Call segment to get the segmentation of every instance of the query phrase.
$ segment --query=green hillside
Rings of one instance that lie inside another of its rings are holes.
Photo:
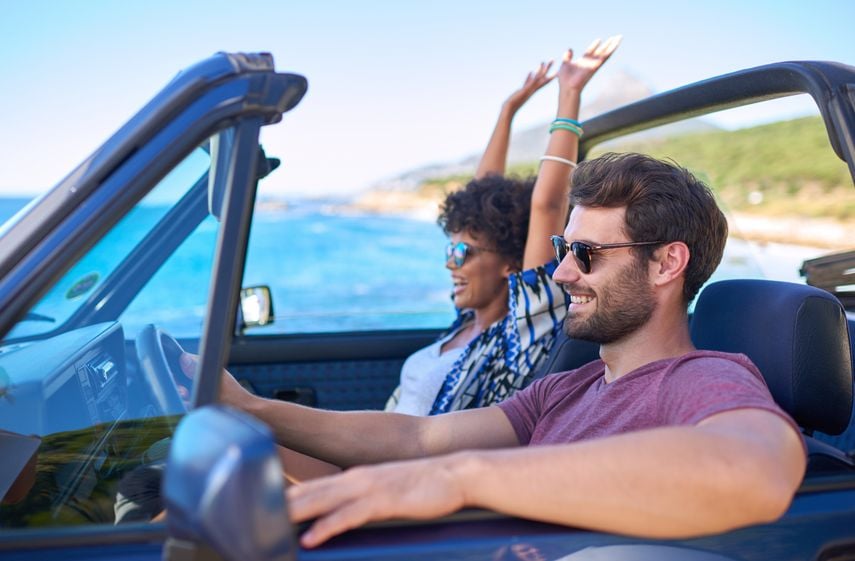
[[[841,220],[855,220],[855,191],[846,165],[833,154],[820,117],[808,117],[733,131],[716,131],[611,145],[604,149],[594,148],[590,157],[609,151],[635,151],[673,160],[688,168],[709,183],[725,206],[732,210],[767,215],[782,216],[831,217]],[[433,191],[444,188],[452,189],[461,184],[461,177],[432,180],[424,186]],[[508,171],[522,175],[531,173],[537,168],[535,163],[513,167]]]

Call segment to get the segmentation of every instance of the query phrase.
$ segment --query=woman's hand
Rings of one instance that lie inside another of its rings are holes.
[[[509,148],[511,124],[516,113],[530,98],[537,91],[553,79],[555,75],[548,75],[553,62],[549,61],[540,64],[537,70],[528,74],[522,87],[512,93],[502,105],[497,122],[475,174],[475,179],[481,179],[489,175],[504,175],[506,170],[507,153]]]
[[[559,117],[576,119],[578,114],[581,90],[590,79],[615,50],[620,42],[621,36],[614,36],[602,43],[598,40],[594,41],[580,60],[573,60],[572,50],[568,50],[564,55],[560,70],[555,74],[548,74],[553,65],[553,61],[541,63],[536,71],[529,73],[521,88],[512,93],[503,104],[497,122],[475,174],[477,180],[493,174],[504,175],[506,171],[507,157],[510,141],[511,123],[517,111],[541,88],[558,76],[559,84]],[[563,225],[548,223],[545,232],[562,231]],[[547,254],[544,258],[539,251],[533,259],[538,266],[549,259]],[[567,195],[557,194],[555,201],[563,201]],[[574,153],[563,156],[575,161],[576,155],[574,146]],[[557,222],[567,221],[565,216]],[[551,248],[547,246],[546,253],[551,252]],[[547,239],[543,236],[537,239]],[[524,259],[524,264],[530,262]]]
[[[551,130],[546,152],[547,160],[542,162],[532,195],[532,202],[527,236],[523,259],[523,270],[539,266],[554,259],[550,245],[546,242],[550,233],[564,231],[568,217],[568,199],[573,162],[577,162],[579,141],[582,130],[574,130],[572,126],[559,125]],[[605,41],[595,40],[578,60],[573,58],[573,51],[568,49],[557,72],[559,91],[556,118],[572,123],[578,122],[582,90],[597,71],[611,56],[621,41],[621,36],[613,36]],[[550,160],[559,157],[558,161]]]
[[[516,113],[531,97],[535,93],[554,78],[555,74],[549,75],[549,71],[553,65],[553,61],[541,63],[536,71],[529,73],[526,78],[522,87],[512,93],[504,103],[504,108],[512,113]]]
[[[570,90],[581,91],[598,69],[604,64],[617,48],[621,41],[622,36],[613,36],[602,42],[598,39],[592,42],[581,59],[574,60],[572,49],[568,49],[563,56],[562,63],[557,72],[560,90]]]

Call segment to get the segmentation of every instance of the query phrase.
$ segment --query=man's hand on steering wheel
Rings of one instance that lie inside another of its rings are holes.
[[[221,375],[220,396],[219,402],[245,411],[254,396],[248,391],[224,368]],[[198,363],[198,355],[184,352],[179,357],[180,367],[183,375],[185,375],[191,384],[195,375]],[[179,393],[183,392],[179,384]]]

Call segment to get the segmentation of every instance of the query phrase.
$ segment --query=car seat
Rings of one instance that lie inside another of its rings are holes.
[[[839,301],[827,292],[811,286],[768,280],[729,280],[710,284],[700,294],[691,322],[691,336],[696,348],[745,354],[755,363],[764,377],[774,399],[802,428],[808,448],[808,472],[855,468],[854,460],[834,447],[811,437],[816,430],[831,435],[840,434],[849,427],[853,404],[853,364],[845,312]]]
[[[854,459],[833,446],[812,437],[816,430],[834,436],[850,427],[853,403],[853,361],[845,313],[839,301],[823,290],[800,284],[763,280],[728,280],[710,284],[701,292],[691,320],[691,336],[696,348],[746,354],[758,366],[776,402],[793,417],[804,432],[809,454],[808,472],[855,469]],[[572,370],[599,357],[598,345],[566,337],[562,332],[544,364],[534,377],[539,378],[548,373]]]
[[[599,345],[594,343],[569,337],[561,329],[561,333],[557,336],[553,346],[544,362],[536,371],[527,384],[548,374],[576,369],[599,358]]]

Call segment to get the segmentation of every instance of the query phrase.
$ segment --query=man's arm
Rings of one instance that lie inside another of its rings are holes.
[[[241,408],[270,425],[278,444],[343,468],[352,466],[440,455],[466,449],[486,449],[519,445],[509,421],[498,408],[482,408],[428,417],[424,417],[377,411],[328,411],[255,397],[252,403]]]
[[[660,428],[571,444],[510,450],[462,452],[446,456],[356,469],[288,489],[290,514],[296,522],[319,517],[301,541],[310,548],[341,532],[372,520],[395,518],[423,519],[444,515],[464,507],[479,507],[527,518],[610,532],[658,538],[675,538],[715,533],[741,526],[774,520],[786,510],[805,470],[805,457],[798,433],[779,416],[756,408],[719,413],[694,426]]]
[[[253,395],[244,389],[228,372],[223,372],[220,401],[253,415],[267,424],[273,432],[278,444],[295,451],[341,467],[445,454],[464,449],[483,449],[518,445],[518,439],[507,417],[496,407],[469,410],[429,417],[419,417],[387,412],[367,411],[338,412],[316,409]]]

